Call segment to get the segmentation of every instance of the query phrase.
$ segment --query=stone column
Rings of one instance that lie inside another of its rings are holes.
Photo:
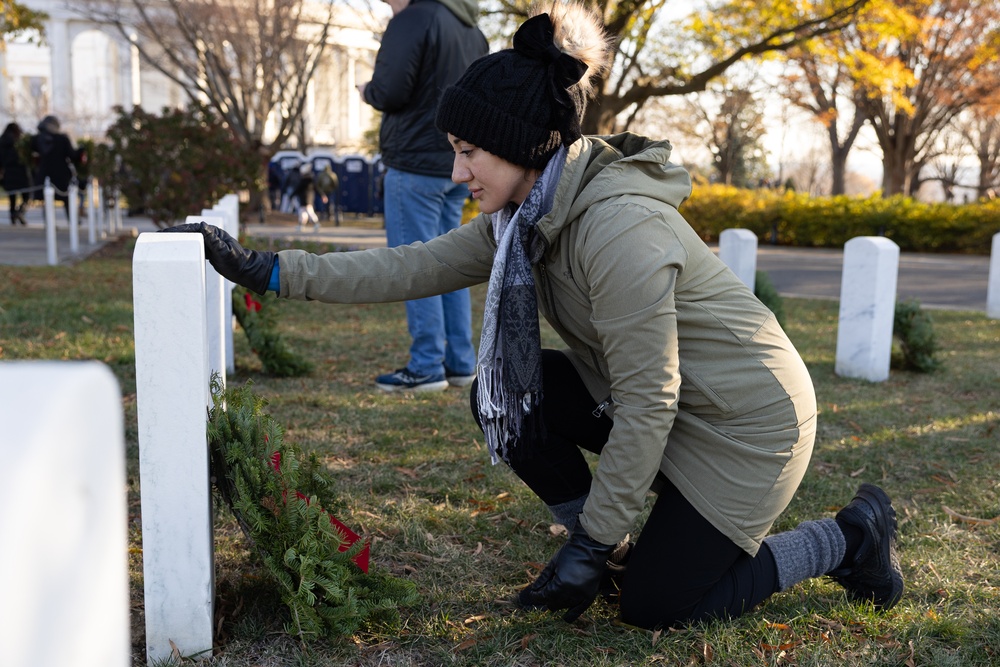
[[[68,21],[61,18],[53,18],[48,21],[46,28],[47,38],[50,48],[51,66],[52,110],[56,115],[72,113],[74,109],[73,98],[70,31]]]

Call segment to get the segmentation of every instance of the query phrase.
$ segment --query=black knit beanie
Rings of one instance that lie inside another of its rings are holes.
[[[457,82],[445,90],[438,107],[436,122],[439,129],[517,165],[532,169],[542,169],[561,145],[569,145],[581,136],[580,122],[585,106],[585,96],[577,84],[587,71],[587,65],[573,57],[560,51],[553,41],[554,30],[549,14],[540,14],[524,22],[514,36],[512,48],[485,56],[473,62]]]

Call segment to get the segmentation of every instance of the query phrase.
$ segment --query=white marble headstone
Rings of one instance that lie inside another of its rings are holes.
[[[213,638],[213,544],[207,437],[207,408],[211,403],[206,314],[204,241],[200,234],[170,233],[144,233],[139,236],[133,255],[133,292],[144,583],[147,659],[152,662],[170,657],[173,644],[183,657],[210,655]]]
[[[994,319],[1000,319],[1000,232],[992,236],[991,256],[987,292],[987,317]]]
[[[221,216],[223,221],[222,228],[231,236],[238,239],[239,233],[239,203],[238,196],[234,194],[224,196],[211,210],[202,210],[203,215]],[[224,304],[226,321],[230,324],[225,330],[226,342],[225,350],[227,354],[225,358],[227,371],[231,373],[235,372],[235,361],[233,335],[234,322],[233,314],[232,294],[235,284],[227,280],[227,297]]]
[[[845,244],[841,287],[835,373],[843,377],[857,378],[875,382],[885,381],[889,377],[899,258],[899,246],[885,237],[855,237]]]
[[[746,285],[753,291],[755,287],[758,241],[757,236],[748,229],[732,228],[721,231],[719,239],[719,257],[737,276]]]
[[[130,663],[126,474],[122,398],[118,382],[110,370],[101,362],[35,361],[0,361],[0,452],[4,473],[0,494],[0,664],[10,667],[127,667]]]
[[[232,283],[226,280],[206,261],[206,300],[210,372],[217,373],[224,387],[227,375],[226,359],[227,346],[232,344],[231,334],[227,339],[227,328],[231,331],[231,295]],[[185,223],[204,222],[223,229],[224,219],[215,212],[210,215],[204,213],[199,216],[187,216]],[[227,311],[230,315],[227,319]]]

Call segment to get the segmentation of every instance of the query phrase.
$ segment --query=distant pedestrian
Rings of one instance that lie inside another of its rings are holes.
[[[339,205],[338,207],[340,187],[339,178],[328,162],[316,175],[315,182],[315,189],[324,205],[326,213],[327,219],[333,219],[335,226],[339,226],[340,222],[339,217]]]
[[[21,159],[17,145],[24,133],[18,123],[10,122],[0,136],[0,170],[2,170],[2,185],[8,196],[9,202],[10,221],[12,225],[18,223],[26,225],[24,213],[30,194],[31,181],[28,170]]]
[[[314,189],[314,181],[311,164],[306,161],[299,169],[299,177],[292,196],[293,210],[298,218],[298,230],[302,232],[307,222],[311,222],[314,226],[314,231],[319,232],[320,224],[318,216],[314,209],[313,203],[315,194]]]
[[[31,140],[32,152],[38,156],[39,164],[36,182],[44,185],[46,177],[55,189],[55,200],[63,202],[68,218],[69,214],[68,192],[70,184],[76,177],[76,167],[85,162],[87,157],[85,152],[74,147],[68,135],[60,131],[60,123],[57,117],[48,115],[38,125],[38,132]]]

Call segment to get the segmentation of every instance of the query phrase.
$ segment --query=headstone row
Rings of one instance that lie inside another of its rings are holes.
[[[211,407],[210,380],[216,374],[224,385],[226,374],[234,369],[232,329],[232,284],[221,277],[205,260],[203,237],[199,234],[179,233],[166,234],[144,233],[138,237],[133,257],[133,287],[137,401],[143,547],[144,598],[147,660],[151,663],[169,658],[175,650],[183,657],[209,657],[213,646],[214,561],[206,412]],[[227,195],[214,207],[188,217],[186,222],[206,222],[238,235],[239,205],[237,195]]]
[[[886,238],[870,236],[851,239],[844,247],[835,367],[835,374],[877,382],[886,380],[889,376],[900,250],[898,245]],[[752,291],[755,285],[757,237],[747,229],[726,229],[720,235],[719,256]],[[993,235],[987,293],[986,316],[1000,320],[1000,233]]]

